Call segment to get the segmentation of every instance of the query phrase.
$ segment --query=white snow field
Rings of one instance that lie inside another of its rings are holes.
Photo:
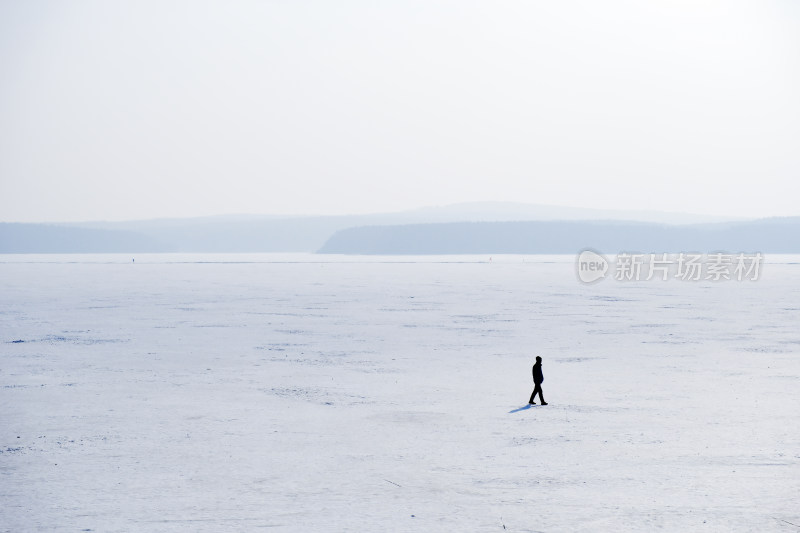
[[[0,257],[0,531],[295,531],[300,532],[471,531],[800,531],[800,257],[769,256],[757,281],[605,281],[587,286],[577,280],[573,257],[342,257],[303,255],[157,255],[134,257],[77,255]],[[531,367],[536,355],[542,355],[547,405],[523,409],[532,390]]]

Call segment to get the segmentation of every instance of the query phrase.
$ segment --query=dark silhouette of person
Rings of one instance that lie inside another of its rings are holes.
[[[529,401],[529,404],[535,405],[535,397],[538,392],[541,405],[548,405],[544,399],[541,385],[543,381],[542,364],[542,358],[537,355],[536,362],[532,368],[533,382],[534,380],[535,387]]]

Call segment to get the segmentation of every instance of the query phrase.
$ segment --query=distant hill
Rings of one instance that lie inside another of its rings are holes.
[[[339,231],[320,249],[319,253],[340,254],[413,255],[440,254],[572,254],[585,248],[611,252],[625,251],[647,253],[691,251],[707,252],[722,251],[735,252],[800,253],[800,216],[742,222],[707,224],[673,225],[620,221],[539,221],[450,223],[355,227]]]
[[[470,202],[417,209],[406,214],[418,220],[407,220],[406,223],[439,222],[511,221],[538,221],[561,220],[567,221],[608,220],[679,224],[709,223],[741,220],[741,218],[725,217],[669,212],[638,210],[619,210],[558,206],[512,202]]]
[[[448,222],[541,220],[572,220],[611,219],[669,223],[698,222],[714,222],[722,219],[689,214],[635,211],[617,211],[540,205],[506,202],[476,202],[424,208],[402,212],[377,214],[333,216],[292,216],[288,217],[248,215],[124,222],[102,222],[75,224],[70,226],[118,231],[122,230],[140,234],[174,252],[313,252],[319,249],[338,231],[352,227]]]
[[[652,223],[715,222],[721,219],[690,214],[588,209],[501,202],[479,202],[427,208],[394,213],[340,216],[271,216],[249,215],[119,222],[98,222],[47,224],[26,224],[0,223],[0,253],[69,253],[188,252],[211,253],[260,252],[313,252],[317,250],[348,249],[361,249],[363,244],[356,244],[356,239],[336,233],[349,228],[444,223],[535,221],[583,221],[599,219],[635,220]],[[389,231],[400,232],[413,231],[407,230],[382,230],[381,236],[372,238],[375,242],[386,239]],[[387,249],[401,250],[387,241],[381,245]],[[380,230],[359,230],[363,241],[366,232]],[[440,243],[430,249],[444,249]],[[460,226],[466,232],[471,226]],[[467,249],[466,242],[460,249]],[[346,245],[342,239],[350,239]],[[451,239],[460,239],[456,234]]]
[[[0,223],[0,253],[117,253],[140,252],[165,252],[170,250],[165,245],[145,235],[128,231],[70,227],[61,225]]]

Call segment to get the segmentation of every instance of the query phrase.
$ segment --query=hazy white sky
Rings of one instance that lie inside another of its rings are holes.
[[[44,1],[0,0],[0,221],[46,221],[109,220],[232,213],[331,214],[375,212],[479,200],[499,200],[575,206],[664,210],[749,216],[800,215],[800,3],[792,0],[548,1],[223,1]]]

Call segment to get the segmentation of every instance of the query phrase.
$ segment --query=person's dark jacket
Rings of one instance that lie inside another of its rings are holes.
[[[541,363],[537,361],[533,366],[532,370],[533,380],[535,384],[541,384],[543,381],[543,376],[542,372]]]

